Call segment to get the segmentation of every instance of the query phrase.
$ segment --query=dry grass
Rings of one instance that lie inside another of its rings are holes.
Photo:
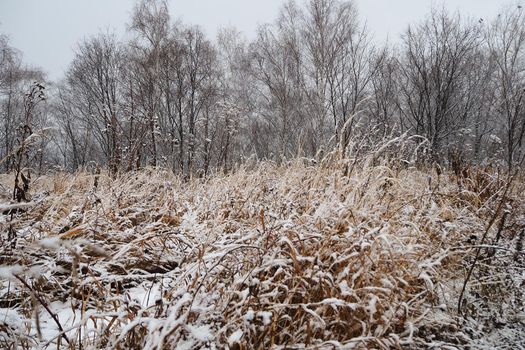
[[[37,179],[31,188],[36,207],[13,218],[13,223],[0,221],[2,229],[11,224],[19,230],[15,249],[4,241],[0,258],[3,265],[0,300],[5,317],[0,317],[0,344],[6,348],[75,348],[141,349],[202,348],[260,349],[271,348],[416,348],[451,345],[461,347],[479,336],[483,328],[474,329],[472,316],[490,318],[484,309],[503,300],[516,303],[504,315],[520,314],[519,283],[523,283],[523,257],[514,247],[523,209],[520,197],[514,196],[508,204],[514,226],[508,223],[493,255],[482,261],[468,289],[464,310],[469,316],[465,322],[456,317],[456,300],[479,237],[496,206],[504,181],[493,174],[463,179],[405,168],[374,155],[373,162],[363,162],[348,171],[348,161],[311,167],[301,160],[281,166],[267,163],[241,168],[229,175],[217,175],[208,179],[186,182],[166,171],[149,169],[111,179],[101,174],[97,188],[93,188],[94,176],[86,173],[49,175]],[[66,337],[62,337],[37,296],[56,314]],[[2,183],[9,189],[9,176],[3,176]],[[511,274],[509,284],[503,276]],[[15,275],[31,287],[22,285]]]

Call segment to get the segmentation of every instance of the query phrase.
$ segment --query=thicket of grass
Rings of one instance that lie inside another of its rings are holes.
[[[427,348],[451,345],[459,347],[476,341],[503,321],[507,330],[523,322],[524,255],[521,251],[524,230],[522,182],[518,177],[505,194],[508,177],[492,169],[467,169],[461,174],[444,173],[438,176],[435,171],[402,158],[403,146],[394,142],[361,154],[358,162],[335,153],[317,164],[310,160],[299,160],[278,166],[268,162],[243,166],[230,174],[185,181],[169,172],[153,168],[112,178],[84,172],[73,174],[57,173],[34,179],[31,189],[33,206],[15,214],[0,216],[2,243],[0,261],[0,347],[8,349],[29,348],[137,349],[204,348],[258,349],[273,348]],[[479,257],[467,285],[459,316],[457,306],[462,286],[477,253]],[[7,203],[12,179],[7,174],[1,178]],[[16,243],[6,241],[9,226],[17,232]]]

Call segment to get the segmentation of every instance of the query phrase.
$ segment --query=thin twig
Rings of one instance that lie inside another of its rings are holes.
[[[26,288],[28,288],[31,293],[46,310],[52,318],[57,325],[62,336],[67,343],[70,344],[70,342],[68,338],[64,332],[62,327],[56,315],[52,312],[47,304],[34,290],[24,279],[15,274],[14,273],[14,277],[18,279]]]

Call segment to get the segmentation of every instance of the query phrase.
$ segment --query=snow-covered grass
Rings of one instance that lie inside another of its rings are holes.
[[[502,225],[500,215],[490,229],[481,257],[467,286],[461,317],[457,314],[458,296],[481,239],[500,201],[505,185],[504,175],[475,169],[465,178],[418,169],[403,161],[392,161],[375,153],[369,161],[331,160],[315,165],[309,160],[299,160],[278,166],[270,162],[245,166],[228,175],[218,175],[186,182],[166,170],[148,169],[112,179],[102,174],[96,187],[92,186],[97,175],[60,173],[39,177],[32,184],[32,206],[12,215],[0,215],[2,238],[0,278],[0,348],[60,348],[107,349],[288,348],[460,348],[469,344],[489,348],[514,333],[507,345],[521,341],[524,318],[524,257],[517,240],[523,240],[523,198],[520,193],[521,180],[516,180],[505,206],[507,217]],[[5,240],[10,225],[17,231],[16,244]],[[4,174],[0,182],[10,189],[12,178]],[[501,226],[500,239],[494,239]]]

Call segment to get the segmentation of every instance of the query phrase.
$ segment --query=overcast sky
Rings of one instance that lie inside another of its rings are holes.
[[[81,38],[109,29],[122,38],[125,32],[135,0],[0,0],[0,32],[8,35],[11,40],[11,45],[21,50],[26,63],[41,67],[46,71],[51,79],[59,79],[73,56],[73,50]],[[489,18],[495,16],[503,4],[523,4],[525,0],[356,0],[361,20],[366,20],[371,31],[381,40],[387,37],[395,41],[408,24],[423,18],[433,4],[439,6],[443,3],[451,10],[459,10],[462,14],[476,18]],[[186,23],[199,24],[209,36],[214,37],[219,27],[234,25],[249,38],[253,37],[259,24],[270,22],[275,18],[283,0],[169,0],[171,13],[174,18],[180,18]]]

